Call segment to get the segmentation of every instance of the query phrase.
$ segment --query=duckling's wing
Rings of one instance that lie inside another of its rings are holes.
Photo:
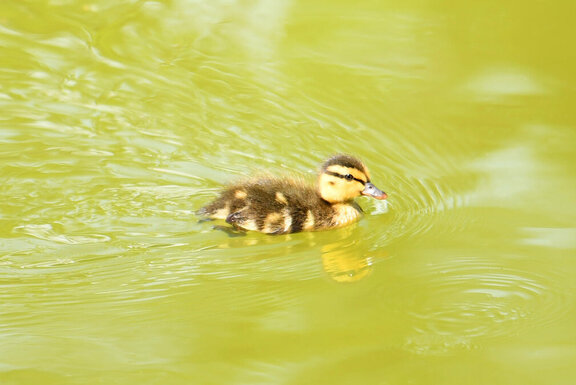
[[[248,208],[244,208],[244,209],[230,213],[226,218],[226,222],[238,228],[255,231],[259,230],[256,221],[252,218],[251,218],[247,209]]]
[[[289,232],[290,227],[286,227],[286,218],[278,213],[270,213],[264,218],[259,217],[253,212],[247,208],[234,212],[227,216],[226,222],[232,225],[236,228],[239,228],[245,230],[254,230],[270,234],[281,234]]]

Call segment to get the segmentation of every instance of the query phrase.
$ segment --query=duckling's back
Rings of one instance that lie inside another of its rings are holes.
[[[333,206],[321,198],[316,189],[294,180],[273,178],[269,177],[228,186],[214,202],[200,210],[200,214],[217,219],[224,219],[229,223],[239,228],[273,234],[291,233],[324,229],[333,226],[334,210]]]

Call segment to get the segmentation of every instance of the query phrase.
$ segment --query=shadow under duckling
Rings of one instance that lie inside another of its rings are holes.
[[[224,219],[236,229],[256,231],[269,234],[281,234],[332,229],[348,225],[360,219],[362,211],[354,199],[360,196],[369,196],[379,200],[386,199],[387,195],[370,182],[370,175],[368,169],[360,160],[348,155],[335,155],[326,161],[321,168],[317,186],[311,186],[297,180],[285,178],[267,177],[233,184],[224,189],[216,200],[199,210],[198,214],[211,219]]]

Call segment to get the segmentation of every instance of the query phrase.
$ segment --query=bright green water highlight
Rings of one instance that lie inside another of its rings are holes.
[[[142,1],[10,0],[0,3],[0,327],[0,383],[5,384],[508,384],[573,384],[576,377],[575,231],[575,56],[572,47],[574,3],[568,0],[550,4],[513,1],[472,3],[343,1]],[[373,181],[391,196],[386,203],[360,198],[367,215],[359,224],[334,231],[273,237],[255,234],[232,238],[199,221],[193,212],[213,198],[224,183],[259,171],[303,175],[312,181],[319,163],[334,152],[355,153],[370,167]]]

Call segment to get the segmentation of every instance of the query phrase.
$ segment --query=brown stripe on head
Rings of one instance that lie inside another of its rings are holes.
[[[369,179],[365,172],[356,168],[351,167],[347,167],[339,165],[330,165],[325,171],[331,172],[333,176],[339,175],[339,177],[344,177],[349,174],[354,178],[362,183],[366,183]]]
[[[360,171],[365,174],[369,181],[370,177],[368,170],[364,164],[358,159],[348,155],[343,154],[339,154],[331,157],[323,164],[322,168],[322,172],[326,171],[331,166],[339,166],[356,169]]]

